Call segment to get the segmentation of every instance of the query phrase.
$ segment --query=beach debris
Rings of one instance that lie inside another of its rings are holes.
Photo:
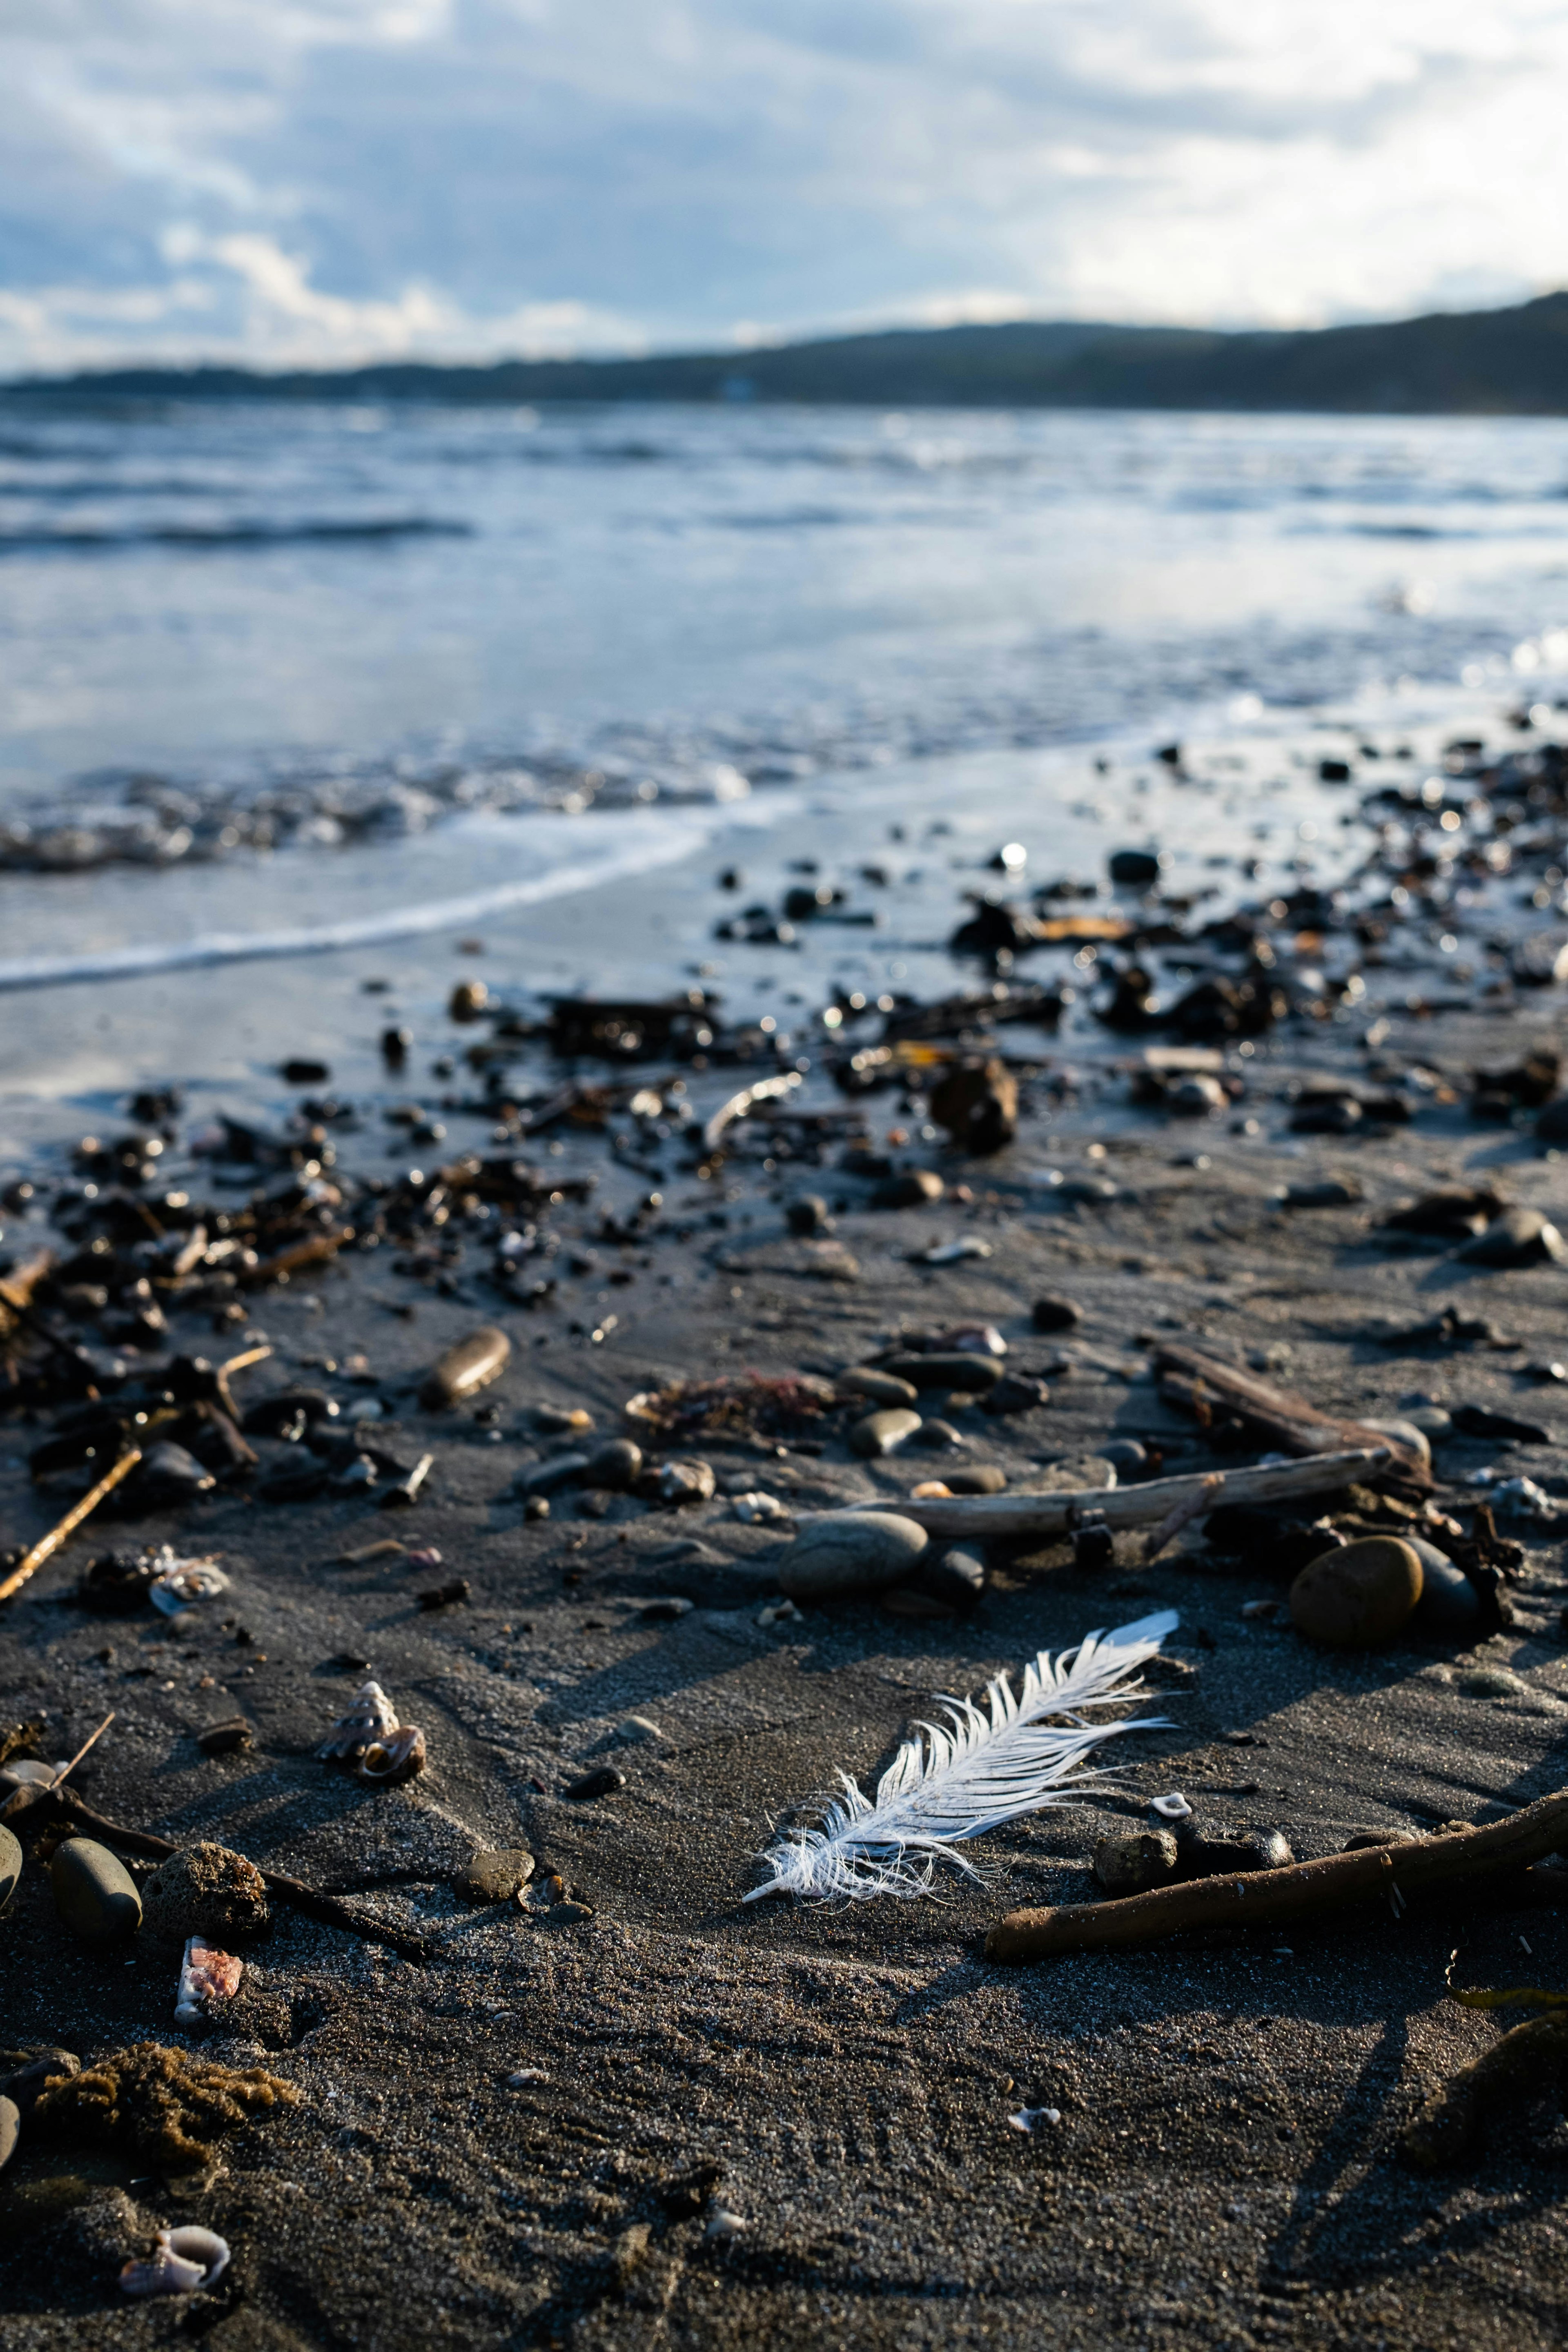
[[[434,1454],[427,1453],[421,1456],[413,1467],[401,1478],[386,1488],[377,1500],[381,1508],[408,1507],[415,1504],[434,1464]]]
[[[500,1378],[511,1354],[511,1343],[506,1333],[494,1326],[484,1326],[444,1351],[425,1380],[420,1391],[420,1402],[428,1409],[448,1408],[463,1402]]]
[[[216,1565],[216,1556],[184,1559],[178,1557],[170,1546],[164,1544],[153,1557],[150,1565],[154,1571],[147,1595],[160,1612],[170,1616],[191,1605],[220,1596],[231,1589],[231,1579]]]
[[[87,1944],[103,1944],[121,1940],[134,1934],[142,1923],[142,1903],[135,1885],[121,1860],[106,1846],[84,1836],[70,1836],[57,1846],[49,1864],[52,1890],[58,1916]]]
[[[1104,1633],[1093,1633],[1055,1659],[1045,1650],[1025,1668],[1018,1695],[1000,1675],[985,1689],[984,1709],[970,1699],[942,1700],[945,1723],[921,1723],[901,1748],[868,1798],[847,1774],[837,1775],[844,1795],[826,1808],[821,1827],[789,1831],[760,1857],[773,1875],[743,1898],[748,1903],[773,1894],[858,1900],[887,1893],[909,1899],[931,1890],[938,1863],[948,1863],[970,1879],[980,1875],[958,1847],[1005,1822],[1071,1799],[1105,1780],[1088,1761],[1102,1742],[1131,1731],[1162,1727],[1167,1718],[1139,1717],[1099,1724],[1084,1722],[1085,1713],[1142,1696],[1138,1673],[1180,1621],[1167,1610]]]
[[[903,1581],[927,1547],[927,1533],[911,1516],[878,1509],[840,1511],[816,1515],[802,1521],[795,1541],[779,1557],[778,1580],[786,1599],[817,1601],[865,1593]]]
[[[358,1760],[358,1779],[372,1785],[389,1786],[407,1781],[424,1771],[426,1761],[426,1743],[422,1728],[403,1724],[370,1742]]]
[[[26,1551],[19,1563],[0,1580],[0,1603],[11,1600],[89,1517],[143,1461],[140,1447],[130,1445],[84,1496],[65,1513],[54,1527]]]
[[[1192,1815],[1193,1808],[1184,1794],[1175,1790],[1152,1800],[1150,1809],[1162,1821],[1179,1822],[1186,1820]]]
[[[1364,1648],[1392,1637],[1408,1622],[1423,1595],[1423,1560],[1409,1543],[1394,1537],[1371,1537],[1329,1549],[1301,1570],[1289,1588],[1289,1606],[1293,1624],[1305,1638],[1334,1647]]]
[[[1326,1413],[1295,1392],[1288,1391],[1251,1372],[1181,1342],[1161,1341],[1152,1351],[1163,1398],[1192,1414],[1214,1439],[1230,1429],[1291,1456],[1304,1456],[1366,1444],[1369,1436],[1380,1436],[1363,1423]],[[1409,1447],[1384,1438],[1391,1457],[1388,1472],[1423,1491],[1431,1484],[1427,1467]]]
[[[990,1258],[993,1254],[992,1245],[976,1235],[967,1234],[944,1243],[935,1243],[910,1254],[910,1263],[934,1266]]]
[[[746,1116],[760,1104],[777,1102],[802,1085],[801,1073],[790,1070],[758,1081],[730,1097],[709,1118],[702,1130],[703,1150],[709,1157],[721,1150],[727,1129]]]
[[[195,1735],[200,1753],[209,1758],[235,1752],[253,1744],[254,1728],[246,1717],[236,1716],[205,1727]]]
[[[950,1135],[956,1149],[978,1156],[988,1156],[1004,1149],[1016,1134],[1018,1106],[1018,1081],[999,1059],[968,1060],[949,1069],[931,1090],[929,1098],[931,1118]]]
[[[142,2042],[116,2051],[72,2076],[50,2078],[33,2112],[39,2129],[101,2146],[107,2142],[170,2174],[205,2172],[214,2158],[214,2141],[230,2127],[301,2099],[298,2087],[260,2068],[238,2071],[173,2046]]]
[[[725,1434],[789,1437],[817,1425],[837,1405],[836,1383],[805,1373],[769,1376],[749,1373],[701,1381],[676,1381],[661,1389],[642,1391],[629,1399],[625,1408],[627,1418],[679,1443]]]
[[[218,2234],[197,2225],[159,2230],[152,2255],[128,2261],[118,2274],[121,2291],[132,2296],[183,2295],[207,2289],[214,2284],[231,2259],[228,2243]]]
[[[1387,1902],[1391,1889],[1398,1906],[1412,1894],[1487,1881],[1524,1868],[1556,1852],[1568,1834],[1568,1792],[1549,1797],[1480,1828],[1463,1827],[1391,1846],[1365,1848],[1259,1872],[1193,1880],[1117,1900],[1012,1912],[989,1930],[984,1952],[993,1960],[1025,1964],[1068,1951],[1140,1947],[1178,1934],[1209,1929],[1281,1926],[1300,1918],[1324,1916],[1362,1902]]]
[[[1041,2123],[1055,2128],[1062,2120],[1062,2111],[1058,2107],[1047,2105],[1035,2107],[1026,2105],[1007,2115],[1006,2121],[1010,2128],[1024,2136],[1031,2136]]]
[[[1258,1504],[1337,1491],[1376,1474],[1391,1458],[1386,1444],[1295,1460],[1265,1462],[1224,1473],[1205,1472],[1143,1481],[1123,1487],[1116,1485],[1113,1465],[1101,1460],[1097,1465],[1110,1483],[1027,1491],[949,1496],[910,1500],[900,1507],[931,1534],[980,1540],[1025,1535],[1068,1534],[1085,1513],[1099,1510],[1112,1530],[1159,1524],[1189,1497],[1196,1495],[1212,1507],[1219,1500]],[[1085,1464],[1053,1465],[1053,1471],[1097,1466],[1096,1456]],[[808,1516],[799,1515],[803,1533],[815,1523]]]
[[[197,1934],[188,1937],[179,1976],[174,2023],[189,2027],[209,2023],[212,2004],[232,2000],[238,1991],[243,1977],[243,1961],[210,1944]]]
[[[258,1934],[267,1926],[269,1916],[265,1881],[259,1869],[245,1856],[212,1840],[181,1846],[150,1875],[142,1891],[146,1927],[154,1935],[181,1942],[192,1937],[217,1938]]]
[[[657,1499],[663,1504],[678,1507],[712,1500],[716,1486],[715,1475],[710,1464],[699,1457],[667,1459],[654,1475],[657,1481]]]
[[[398,1718],[391,1701],[379,1684],[371,1679],[359,1687],[346,1710],[335,1721],[329,1736],[316,1752],[321,1759],[356,1759],[374,1742],[384,1738],[397,1728]]]

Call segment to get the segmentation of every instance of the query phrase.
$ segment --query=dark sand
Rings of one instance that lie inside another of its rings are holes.
[[[180,1838],[216,1837],[429,1939],[423,1967],[279,1909],[215,2058],[275,2068],[303,2103],[229,2136],[211,2189],[183,2199],[110,2155],[25,2143],[0,2188],[0,2311],[16,2352],[94,2352],[202,2339],[223,2352],[411,2352],[411,2347],[833,2346],[1530,2347],[1562,2342],[1568,2287],[1556,2115],[1501,2114],[1464,2164],[1428,2179],[1397,2160],[1396,2136],[1436,2082],[1496,2041],[1500,2023],[1445,2000],[1449,1952],[1468,1982],[1568,1984],[1568,1926],[1555,1908],[1458,1897],[1239,1942],[994,1968],[979,1957],[985,1927],[1014,1905],[1087,1897],[1093,1840],[1172,1787],[1224,1818],[1281,1826],[1300,1855],[1335,1851],[1352,1832],[1487,1820],[1557,1787],[1568,1714],[1560,1543],[1531,1537],[1512,1629],[1467,1656],[1411,1645],[1333,1656],[1241,1610],[1283,1586],[1206,1566],[1197,1535],[1152,1569],[1079,1573],[1058,1545],[999,1572],[973,1618],[917,1622],[856,1602],[763,1629],[757,1597],[659,1623],[638,1613],[650,1593],[731,1598],[722,1574],[657,1557],[684,1536],[765,1573],[776,1540],[716,1503],[679,1516],[619,1498],[605,1516],[525,1525],[510,1481],[538,1447],[521,1416],[539,1399],[588,1406],[605,1435],[650,1374],[835,1369],[864,1358],[900,1325],[994,1318],[1024,1370],[1056,1354],[1027,1325],[1036,1295],[1066,1290],[1086,1309],[1076,1341],[1139,1359],[1144,1332],[1281,1349],[1277,1375],[1343,1412],[1389,1412],[1412,1390],[1563,1420],[1516,1367],[1562,1351],[1568,1269],[1484,1274],[1377,1234],[1376,1217],[1439,1172],[1480,1169],[1549,1208],[1562,1183],[1526,1136],[1471,1125],[1458,1103],[1381,1139],[1314,1139],[1276,1154],[1289,1050],[1255,1066],[1261,1142],[1151,1117],[1056,1120],[1048,1154],[1071,1171],[1113,1173],[1118,1198],[1063,1210],[1008,1181],[1047,1154],[1037,1129],[969,1176],[972,1207],[841,1219],[859,1282],[807,1279],[763,1176],[741,1171],[753,1223],[640,1248],[603,1346],[513,1314],[499,1442],[468,1413],[404,1412],[392,1442],[437,1455],[426,1500],[400,1517],[342,1499],[268,1507],[233,1492],[132,1532],[224,1554],[237,1591],[182,1639],[71,1605],[80,1565],[125,1529],[88,1530],[10,1609],[0,1650],[0,1722],[47,1709],[51,1758],[118,1710],[78,1784],[104,1814]],[[847,1770],[871,1775],[931,1697],[1166,1603],[1183,1612],[1160,1682],[1176,1725],[1125,1742],[1121,1794],[1047,1811],[973,1848],[986,1881],[842,1912],[742,1902],[770,1827]],[[0,1927],[6,2042],[61,2043],[88,2058],[142,2038],[176,2042],[173,1951],[89,1952],[57,1920],[45,1874],[32,1865]],[[245,1378],[247,1402],[360,1345],[388,1390],[498,1308],[478,1276],[444,1298],[395,1276],[383,1253],[253,1304],[277,1357]],[[973,1452],[1013,1469],[1180,1423],[1137,1365],[1055,1379],[1047,1410],[999,1423],[972,1415]],[[374,1794],[315,1759],[314,1748],[357,1679],[328,1662],[363,1657],[430,1744],[423,1780]],[[113,2285],[118,2259],[175,2218],[220,2230],[235,2259],[214,2296],[128,2307]],[[821,1460],[703,1449],[802,1508],[907,1488],[941,1461],[910,1455],[868,1468],[834,1445]],[[476,1848],[520,1844],[559,1871],[591,1916],[565,1926],[459,1899],[450,1880]],[[1400,1353],[1364,1337],[1380,1318],[1414,1320],[1453,1297],[1521,1337],[1524,1355]],[[1384,1051],[1451,1068],[1513,1056],[1549,1016],[1398,1025]],[[340,1549],[388,1534],[437,1547],[472,1601],[422,1615],[405,1562],[330,1565]],[[0,1493],[16,1541],[49,1523],[14,1423]],[[1271,1187],[1334,1173],[1365,1184],[1360,1205],[1280,1214]],[[994,1255],[928,1272],[902,1253],[962,1230],[989,1240]],[[239,1707],[257,1727],[251,1750],[204,1760],[194,1732]],[[599,1803],[564,1801],[564,1782],[609,1756],[627,1785]],[[1480,1661],[1513,1666],[1526,1696],[1468,1696],[1461,1674]],[[1439,1489],[1502,1453],[1465,1441],[1438,1450]],[[1568,1469],[1555,1444],[1506,1457],[1537,1478]],[[1006,2122],[1023,2105],[1061,2110],[1026,2137]],[[221,1353],[205,1325],[175,1319],[178,1343]],[[1096,1127],[1120,1129],[1103,1163],[1079,1157]],[[663,1736],[610,1745],[633,1713]],[[715,2204],[742,2217],[743,2233],[708,2234]],[[690,2211],[669,2185],[707,2166]]]

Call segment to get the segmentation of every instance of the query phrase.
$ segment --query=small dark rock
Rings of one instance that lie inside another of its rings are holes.
[[[1552,1444],[1552,1433],[1541,1425],[1473,1403],[1462,1403],[1452,1408],[1451,1420],[1454,1429],[1465,1436],[1533,1444]]]
[[[785,1212],[786,1223],[791,1233],[805,1237],[833,1233],[834,1223],[826,1201],[820,1196],[808,1194],[798,1197],[788,1203]]]
[[[607,1765],[595,1769],[567,1783],[562,1793],[567,1799],[574,1801],[588,1801],[606,1796],[626,1786],[626,1776],[615,1768]]]
[[[994,1357],[971,1352],[960,1351],[949,1353],[926,1353],[895,1357],[882,1368],[895,1377],[907,1381],[918,1391],[940,1390],[982,1394],[994,1389],[1003,1377],[1002,1366]]]
[[[1083,1309],[1068,1298],[1047,1296],[1036,1300],[1032,1309],[1033,1328],[1039,1333],[1054,1332],[1076,1328],[1083,1320]]]
[[[1094,1850],[1092,1868],[1096,1881],[1107,1896],[1117,1897],[1144,1893],[1173,1881],[1177,1869],[1177,1841],[1169,1830],[1155,1830],[1112,1836],[1100,1841]]]
[[[871,1196],[870,1205],[875,1208],[895,1210],[937,1204],[944,1198],[946,1189],[942,1179],[932,1171],[921,1170],[908,1171],[887,1178],[877,1185]]]
[[[1047,1384],[1042,1380],[1031,1376],[1006,1372],[984,1398],[984,1411],[994,1415],[1009,1415],[1040,1408],[1049,1404],[1050,1393]]]
[[[1295,1859],[1289,1844],[1279,1830],[1233,1829],[1194,1814],[1177,1825],[1175,1841],[1179,1875],[1191,1878],[1267,1870],[1286,1866]]]
[[[1158,882],[1164,862],[1161,852],[1142,849],[1123,849],[1111,853],[1108,860],[1108,872],[1111,882],[1121,885],[1147,889]]]
[[[204,1756],[212,1757],[230,1753],[252,1745],[253,1727],[244,1717],[236,1717],[208,1726],[196,1734],[197,1745]]]

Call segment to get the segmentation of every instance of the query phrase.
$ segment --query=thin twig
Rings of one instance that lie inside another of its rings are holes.
[[[1181,1528],[1194,1519],[1206,1514],[1213,1507],[1225,1483],[1223,1473],[1205,1475],[1200,1491],[1178,1502],[1156,1528],[1144,1540],[1142,1556],[1142,1565],[1150,1565]]]
[[[115,1718],[115,1711],[111,1711],[96,1728],[74,1757],[67,1763],[58,1768],[48,1786],[52,1790],[58,1790],[68,1777]]]
[[[110,1468],[26,1555],[21,1562],[0,1584],[0,1603],[11,1600],[118,1484],[142,1460],[141,1449],[132,1445]]]

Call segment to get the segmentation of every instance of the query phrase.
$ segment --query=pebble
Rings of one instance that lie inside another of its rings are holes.
[[[17,2107],[10,2098],[0,2095],[0,2170],[4,2169],[15,2152],[19,2136],[21,2118]]]
[[[898,1588],[896,1592],[913,1591],[938,1604],[944,1612],[963,1613],[974,1608],[984,1595],[986,1574],[984,1562],[973,1550],[955,1546],[940,1549],[931,1545],[921,1558],[907,1583]]]
[[[1482,1630],[1486,1612],[1479,1591],[1456,1563],[1428,1540],[1412,1536],[1405,1538],[1422,1563],[1423,1592],[1411,1619],[1412,1630],[1419,1634],[1459,1643],[1476,1638]]]
[[[1169,1883],[1174,1878],[1177,1867],[1177,1841],[1170,1831],[1162,1829],[1112,1836],[1100,1841],[1094,1850],[1092,1866],[1094,1877],[1105,1895],[1113,1897],[1140,1894]]]
[[[1529,1694],[1531,1686],[1518,1675],[1502,1666],[1483,1666],[1464,1673],[1456,1678],[1456,1686],[1468,1696],[1497,1697],[1523,1696]]]
[[[1184,1878],[1246,1873],[1285,1866],[1295,1859],[1290,1846],[1279,1830],[1232,1829],[1194,1814],[1181,1822],[1174,1835],[1179,1870]]]
[[[942,1390],[981,1394],[994,1389],[1004,1377],[1000,1363],[993,1356],[970,1350],[901,1356],[890,1360],[884,1370],[912,1385],[918,1391]]]
[[[943,1481],[950,1495],[969,1496],[995,1494],[1006,1490],[1007,1477],[1005,1471],[997,1464],[980,1464],[944,1471]]]
[[[933,1417],[918,1422],[916,1430],[910,1435],[909,1442],[920,1451],[956,1451],[966,1447],[968,1442],[960,1432],[945,1420]]]
[[[0,1824],[0,1913],[4,1911],[15,1892],[23,1866],[23,1853],[19,1843],[10,1829]]]
[[[667,1461],[658,1471],[658,1493],[660,1501],[678,1506],[706,1502],[713,1498],[716,1484],[714,1470],[707,1461],[693,1456]]]
[[[660,1726],[648,1717],[634,1715],[624,1719],[616,1727],[613,1738],[621,1744],[638,1744],[664,1739],[665,1735]]]
[[[898,1406],[877,1410],[853,1423],[847,1437],[851,1452],[867,1458],[884,1456],[899,1449],[922,1429],[921,1415],[907,1407]]]
[[[49,1865],[52,1888],[58,1916],[86,1943],[106,1943],[134,1935],[142,1924],[142,1904],[135,1885],[121,1861],[107,1848],[91,1840],[73,1836],[58,1846]]]
[[[497,1903],[513,1900],[534,1874],[535,1858],[524,1848],[480,1850],[454,1875],[455,1891],[478,1902]]]
[[[633,1440],[614,1438],[594,1451],[584,1465],[584,1483],[615,1491],[627,1491],[642,1473],[644,1459],[641,1449]],[[712,1491],[711,1475],[709,1472],[709,1494]]]
[[[808,1522],[780,1560],[778,1582],[787,1598],[818,1600],[877,1590],[904,1580],[928,1545],[926,1531],[915,1522],[891,1512],[833,1512]]]
[[[1360,1422],[1360,1425],[1373,1430],[1405,1446],[1429,1470],[1432,1460],[1429,1434],[1414,1421],[1400,1417],[1366,1418]]]
[[[1083,1309],[1074,1302],[1065,1297],[1047,1296],[1036,1300],[1031,1310],[1032,1328],[1040,1333],[1057,1332],[1075,1328],[1083,1321]]]
[[[538,1496],[575,1480],[589,1469],[590,1456],[574,1452],[555,1456],[545,1462],[533,1465],[521,1473],[517,1484],[520,1491],[529,1497]]]
[[[1113,1463],[1105,1455],[1064,1456],[1043,1466],[1025,1481],[1022,1491],[1038,1493],[1081,1492],[1116,1488],[1119,1475]]]
[[[615,1768],[607,1765],[596,1768],[567,1783],[562,1793],[568,1800],[577,1802],[589,1801],[608,1795],[626,1787],[626,1776]]]
[[[1147,888],[1158,881],[1164,862],[1162,853],[1150,849],[1122,849],[1110,854],[1108,860],[1108,873],[1111,882]]]
[[[1278,1196],[1282,1206],[1290,1209],[1325,1208],[1349,1205],[1361,1202],[1364,1197],[1364,1189],[1357,1180],[1329,1178],[1317,1182],[1289,1185],[1282,1188]]]
[[[428,1410],[447,1407],[462,1402],[496,1380],[503,1370],[511,1352],[510,1338],[496,1326],[482,1327],[446,1350],[429,1372],[421,1389],[421,1402]]]
[[[999,1381],[984,1399],[984,1410],[994,1415],[1014,1414],[1044,1407],[1050,1402],[1050,1390],[1043,1380],[1009,1371]]]
[[[919,1391],[911,1382],[887,1372],[867,1368],[856,1368],[837,1377],[836,1387],[840,1392],[867,1399],[872,1405],[884,1407],[912,1406],[917,1402]]]
[[[1397,1538],[1367,1538],[1326,1552],[1301,1570],[1290,1587],[1289,1604],[1294,1625],[1306,1638],[1333,1646],[1359,1648],[1390,1638],[1407,1622],[1422,1595],[1423,1579],[1422,1560],[1410,1545]]]
[[[1102,1450],[1102,1458],[1112,1465],[1119,1477],[1129,1476],[1136,1480],[1151,1469],[1151,1456],[1143,1444],[1134,1439],[1118,1439],[1107,1442]]]
[[[951,1067],[931,1090],[929,1100],[931,1118],[948,1132],[958,1150],[986,1156],[1001,1150],[1016,1136],[1018,1107],[1018,1081],[1000,1060],[993,1057]]]
[[[1463,1244],[1455,1255],[1470,1263],[1504,1268],[1521,1266],[1547,1260],[1558,1263],[1568,1262],[1568,1248],[1557,1228],[1541,1212],[1518,1206],[1504,1209],[1479,1235]]]
[[[870,1205],[875,1208],[896,1210],[940,1203],[946,1195],[943,1180],[931,1171],[909,1171],[886,1179],[877,1184],[872,1193]]]
[[[149,1932],[182,1942],[195,1935],[212,1941],[257,1933],[268,1924],[268,1907],[265,1884],[258,1869],[249,1860],[215,1842],[203,1841],[184,1848],[163,1863],[146,1882],[142,1897]]]
[[[689,1599],[679,1596],[659,1596],[644,1603],[638,1612],[639,1619],[646,1622],[676,1622],[692,1612],[694,1604]]]
[[[533,1426],[543,1433],[563,1433],[568,1431],[585,1432],[593,1427],[593,1416],[583,1408],[569,1408],[542,1402],[531,1408],[530,1418]]]
[[[827,1202],[820,1196],[808,1194],[798,1197],[788,1203],[785,1212],[786,1223],[790,1232],[797,1236],[807,1237],[833,1233],[834,1223]]]
[[[781,1524],[790,1519],[793,1515],[788,1506],[777,1497],[763,1490],[749,1489],[733,1495],[731,1498],[735,1517],[743,1524]]]

